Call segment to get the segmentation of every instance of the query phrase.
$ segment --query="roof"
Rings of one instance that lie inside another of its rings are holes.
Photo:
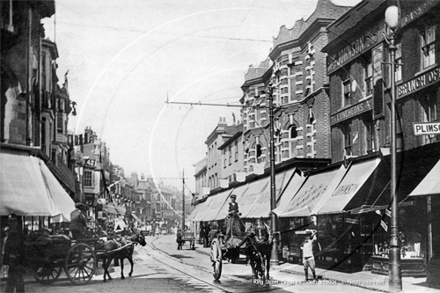
[[[301,19],[297,21],[291,29],[287,29],[285,25],[281,27],[278,35],[273,41],[273,47],[274,49],[281,44],[294,40],[299,39],[300,36],[319,19],[335,20],[342,16],[346,12],[352,8],[351,6],[340,6],[333,3],[329,0],[318,0],[316,8],[312,15],[306,20]]]

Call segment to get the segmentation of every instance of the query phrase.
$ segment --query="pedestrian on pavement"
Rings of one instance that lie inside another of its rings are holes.
[[[21,227],[15,214],[11,214],[8,219],[9,233],[5,243],[4,264],[9,266],[7,283],[5,292],[14,292],[14,288],[18,292],[25,292],[23,276],[25,264],[24,261],[24,236]]]
[[[303,256],[303,261],[305,276],[305,281],[308,281],[308,268],[310,268],[312,272],[313,278],[313,280],[316,280],[315,265],[315,261],[313,251],[313,244],[315,240],[316,242],[316,230],[306,230],[307,235],[305,240],[301,245],[302,252]]]
[[[87,222],[85,213],[88,209],[87,205],[84,204],[78,201],[75,205],[75,210],[71,212],[70,217],[71,215],[70,229],[72,237],[72,239],[85,239],[86,237]]]

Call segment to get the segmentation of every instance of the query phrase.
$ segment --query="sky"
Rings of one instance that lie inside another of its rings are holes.
[[[257,66],[268,57],[281,26],[292,27],[296,20],[308,18],[316,8],[317,0],[164,0],[160,1],[144,0],[57,0],[55,16],[43,20],[47,38],[56,42],[59,54],[57,74],[62,85],[66,71],[70,98],[77,103],[77,116],[70,116],[69,129],[77,134],[83,133],[86,126],[93,129],[110,150],[111,163],[124,167],[126,177],[133,172],[153,177],[156,181],[181,188],[183,173],[186,180],[185,192],[195,192],[194,165],[205,157],[207,149],[205,142],[208,136],[216,127],[220,117],[225,117],[228,125],[233,124],[233,112],[240,122],[239,108],[170,104],[165,101],[192,103],[210,103],[239,105],[244,77],[250,66]],[[337,5],[356,5],[360,0],[332,0]]]

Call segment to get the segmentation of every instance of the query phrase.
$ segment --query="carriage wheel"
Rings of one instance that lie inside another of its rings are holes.
[[[215,279],[215,280],[219,280],[221,276],[222,270],[222,261],[223,255],[222,257],[222,252],[218,239],[214,239],[211,244],[211,258],[213,269],[213,275]]]
[[[66,273],[69,279],[73,284],[78,285],[83,285],[89,283],[95,273],[96,265],[96,255],[91,246],[83,243],[78,243],[71,248],[68,253],[66,257],[66,262],[65,267]]]
[[[62,267],[56,264],[51,263],[49,264],[39,264],[34,267],[33,272],[33,276],[35,280],[36,281],[42,284],[47,285],[48,285],[56,281],[59,277],[62,271]]]

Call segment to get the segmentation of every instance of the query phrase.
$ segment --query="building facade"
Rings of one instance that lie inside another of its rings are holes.
[[[385,12],[390,3],[386,1],[374,1],[364,0],[342,17],[327,27],[330,43],[322,50],[328,54],[327,67],[330,83],[330,116],[332,151],[332,162],[338,162],[352,158],[363,158],[390,147],[391,141],[391,86],[390,75],[394,74],[396,85],[396,109],[397,187],[397,201],[407,203],[399,205],[399,232],[401,243],[401,269],[403,275],[422,276],[426,274],[425,264],[436,254],[435,247],[440,247],[438,233],[440,225],[438,211],[439,203],[437,198],[428,196],[420,196],[407,199],[408,195],[413,191],[438,161],[440,157],[440,135],[423,127],[439,121],[440,89],[438,36],[440,32],[437,15],[440,10],[440,3],[436,1],[400,1],[400,24],[395,34],[396,54],[396,71],[392,74],[390,63],[390,32],[385,23]],[[371,225],[369,232],[373,239],[367,253],[371,256],[365,266],[377,273],[387,273],[388,254],[379,248],[386,246],[390,238],[388,227],[389,219],[382,219],[373,213],[366,212],[361,214]],[[389,177],[389,167],[379,172],[381,178]],[[390,198],[389,188],[383,187],[383,198]],[[383,160],[390,165],[389,156],[385,155]],[[414,124],[420,125],[419,133],[415,130]],[[376,207],[376,214],[385,213]],[[378,186],[379,176],[373,184]]]

